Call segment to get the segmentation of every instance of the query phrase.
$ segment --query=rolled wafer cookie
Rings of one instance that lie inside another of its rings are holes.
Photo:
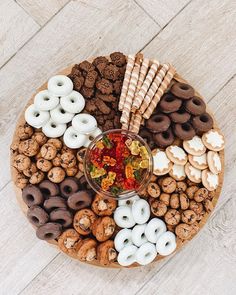
[[[132,113],[129,124],[129,128],[127,128],[131,131],[132,131],[134,122],[135,113]]]
[[[169,69],[170,65],[168,64],[163,64],[163,65],[159,71],[157,73],[142,103],[139,110],[142,115],[148,107],[156,92],[161,84],[164,77]]]
[[[127,123],[123,123],[121,129],[126,130],[130,129],[129,128],[129,125]]]
[[[142,120],[142,116],[139,112],[138,110],[134,115],[132,127],[133,128],[129,130],[133,132],[137,134],[138,134],[141,124]]]
[[[135,93],[135,98],[140,90],[143,83],[149,67],[150,60],[146,58],[144,58],[142,62],[140,70],[139,77]],[[137,103],[136,98],[135,100],[134,98],[133,104],[131,110],[134,114],[139,107],[139,105]]]
[[[137,109],[139,109],[149,88],[155,76],[159,66],[159,61],[155,60],[153,60],[153,62],[150,67],[147,74],[145,79],[134,101],[132,106]]]
[[[138,54],[137,54],[134,67],[132,72],[128,88],[128,90],[123,107],[122,114],[120,120],[121,123],[128,123],[130,119],[131,106],[132,106],[133,101],[136,88],[139,75],[141,61],[142,59],[142,54],[140,53]]]
[[[157,105],[160,100],[160,99],[168,87],[176,72],[177,71],[173,68],[175,67],[170,66],[170,68],[167,72],[163,80],[154,97],[143,115],[143,116],[145,119],[149,119]]]
[[[134,66],[135,60],[135,55],[128,55],[127,63],[126,68],[125,75],[121,92],[119,103],[119,110],[122,111],[124,104],[126,96],[127,93],[130,80],[132,71]]]

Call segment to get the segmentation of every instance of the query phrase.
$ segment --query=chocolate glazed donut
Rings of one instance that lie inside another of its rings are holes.
[[[31,206],[27,212],[27,217],[30,222],[31,223],[37,227],[42,225],[48,222],[49,218],[49,216],[44,209],[43,209],[39,206]]]
[[[181,124],[189,121],[191,117],[191,115],[183,109],[181,109],[176,112],[174,112],[169,115],[172,121],[172,122],[177,123],[181,123]]]
[[[170,90],[171,93],[180,98],[184,100],[189,99],[194,96],[194,91],[193,87],[189,85],[184,83],[177,82],[173,84]]]
[[[196,133],[194,129],[190,123],[186,122],[187,123],[179,124],[175,124],[174,127],[174,132],[176,136],[182,140],[188,140],[192,139],[195,135]]]
[[[55,209],[60,208],[65,208],[65,209],[67,208],[66,201],[64,198],[57,196],[53,197],[52,197],[46,200],[45,200],[43,205],[46,211],[50,211],[49,212]]]
[[[163,132],[157,133],[153,135],[153,138],[155,142],[158,147],[163,147],[163,148],[168,146],[172,144],[174,141],[174,136],[172,131],[170,127],[169,129]]]
[[[154,115],[153,115],[148,119],[146,123],[146,127],[153,133],[157,133],[165,131],[168,129],[171,123],[171,122],[168,116],[161,114],[156,114]]]
[[[81,209],[85,208],[91,205],[92,201],[92,194],[88,191],[83,190],[78,192],[77,192],[73,194],[68,198],[67,203],[70,209],[77,210],[77,211]]]
[[[39,188],[37,186],[30,184],[23,189],[22,194],[23,201],[30,207],[34,205],[39,205],[43,203],[44,199],[43,195]]]
[[[206,105],[204,101],[200,98],[195,96],[187,101],[186,101],[185,105],[185,109],[190,113],[194,115],[199,115],[204,113],[206,109]]]
[[[201,133],[203,133],[209,131],[213,126],[213,120],[211,116],[207,113],[204,113],[200,115],[193,118],[192,122],[193,126],[198,134]]]
[[[180,99],[176,97],[170,93],[167,93],[162,97],[160,102],[159,105],[163,112],[166,113],[171,113],[176,111],[180,108],[182,103],[181,99]]]
[[[150,148],[150,149],[154,149],[155,145],[155,142],[153,141],[153,137],[151,132],[144,128],[142,128],[139,133],[140,136],[146,141]]]
[[[52,211],[49,216],[50,216],[50,220],[55,222],[61,224],[63,228],[65,228],[71,225],[73,220],[73,215],[72,217],[71,211],[70,213],[67,209],[61,208],[57,208]]]
[[[60,189],[63,196],[67,198],[74,193],[79,190],[79,184],[77,179],[73,177],[67,177],[65,180],[60,183]]]
[[[44,198],[46,198],[46,199],[50,197],[55,196],[59,194],[59,189],[58,185],[54,183],[49,180],[46,180],[42,181],[39,185],[39,187],[40,189],[43,194]]]
[[[39,239],[44,240],[51,240],[55,239],[59,237],[62,231],[62,226],[58,223],[49,222],[39,227],[38,228],[36,231],[36,235]]]

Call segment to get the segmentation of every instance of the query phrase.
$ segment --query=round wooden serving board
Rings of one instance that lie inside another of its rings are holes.
[[[17,122],[12,142],[13,143],[18,141],[17,132],[18,126],[19,126],[25,123],[24,114],[26,109],[29,105],[33,103],[34,96],[41,90],[47,89],[47,82],[45,82],[35,93],[28,102],[20,116]],[[214,208],[217,202],[220,195],[223,184],[224,174],[224,150],[219,152],[221,160],[223,169],[219,176],[219,185],[217,189],[214,197],[212,201]],[[26,204],[22,201],[22,190],[14,185],[17,200],[21,209],[25,216],[26,216],[28,208]],[[97,260],[90,262],[84,262],[95,266],[111,268],[124,268],[115,262],[108,266],[104,266],[100,264]],[[175,253],[194,237],[190,237],[192,238],[184,241],[177,238],[177,247],[174,253]],[[12,164],[13,164],[13,154],[11,154],[10,162],[11,166],[11,173],[13,181],[14,182],[16,178],[16,171]],[[200,230],[206,223],[209,216],[207,212],[199,224]],[[174,80],[181,82],[187,83],[189,84],[186,80],[181,77],[177,72],[174,77]],[[70,66],[58,73],[59,74],[67,75],[70,73],[73,66]],[[213,118],[214,122],[214,128],[219,130],[219,128],[213,114],[207,106],[207,112],[210,113]],[[60,249],[57,245],[57,240],[48,241],[48,243],[55,247],[60,251]],[[156,262],[166,257],[158,255],[153,262]],[[141,265],[135,263],[128,267],[129,268],[137,267]],[[203,99],[204,99],[196,90],[195,94]],[[68,255],[75,259],[79,259],[76,256]],[[93,58],[88,59],[88,61],[92,62]]]

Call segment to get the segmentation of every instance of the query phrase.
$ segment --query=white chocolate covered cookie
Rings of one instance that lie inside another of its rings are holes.
[[[174,178],[175,180],[180,181],[186,178],[185,167],[182,165],[173,164],[173,165],[170,171],[169,172],[170,176]]]
[[[207,155],[205,152],[203,155],[199,156],[194,156],[189,154],[188,157],[188,159],[191,165],[198,169],[203,170],[207,168],[208,167],[207,160]]]
[[[218,153],[213,151],[209,151],[207,154],[207,160],[209,168],[210,171],[215,174],[219,174],[222,170],[222,166],[220,157]]]
[[[176,145],[172,145],[166,148],[166,154],[169,159],[175,164],[180,165],[185,165],[187,162],[187,155],[184,150],[180,147]]]
[[[201,181],[202,175],[200,174],[202,174],[201,170],[194,167],[189,163],[188,162],[185,166],[185,172],[187,176],[190,180],[191,181],[196,183],[200,183]]]
[[[188,154],[199,156],[205,153],[206,152],[206,148],[203,143],[200,137],[198,136],[194,136],[191,140],[183,141],[183,146],[185,150],[186,150]]]
[[[153,159],[153,173],[156,175],[162,175],[167,174],[170,170],[173,164],[167,157],[165,152],[158,149],[156,149],[152,151]]]
[[[222,133],[220,131],[213,129],[212,129],[202,135],[202,140],[205,146],[210,150],[215,151],[219,151],[223,149],[224,149],[225,143],[224,137]]]
[[[202,171],[202,182],[205,188],[206,188],[210,191],[212,191],[216,189],[218,187],[219,183],[219,179],[218,174],[213,174],[212,172],[207,169]]]

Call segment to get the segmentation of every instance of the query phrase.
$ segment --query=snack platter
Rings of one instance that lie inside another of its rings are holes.
[[[92,58],[79,64],[68,67],[42,85],[28,102],[17,123],[11,147],[11,171],[18,203],[37,233],[37,237],[46,241],[71,257],[92,265],[103,267],[135,267],[152,263],[174,253],[195,236],[204,225],[215,207],[222,188],[224,173],[224,138],[213,116],[201,95],[184,80],[169,63],[161,64],[156,60],[148,60],[141,53],[125,56],[121,53],[114,53],[109,56]],[[139,181],[146,169],[150,170],[143,188]],[[46,122],[38,124],[38,118],[42,113]],[[94,158],[88,153],[89,149],[97,153]],[[61,113],[67,121],[60,122]],[[57,93],[57,88],[64,88],[61,93]],[[50,128],[45,128],[46,123],[50,122]],[[87,164],[89,173],[84,173]],[[121,148],[123,153],[116,154]],[[107,146],[107,139],[111,147]],[[44,103],[45,94],[47,99]]]

